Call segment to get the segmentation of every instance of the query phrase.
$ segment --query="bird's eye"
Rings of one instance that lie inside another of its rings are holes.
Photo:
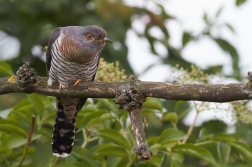
[[[93,36],[91,34],[87,34],[86,37],[86,39],[91,40],[93,39]]]

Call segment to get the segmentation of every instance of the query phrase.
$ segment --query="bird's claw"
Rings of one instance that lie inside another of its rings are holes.
[[[74,86],[77,86],[80,81],[81,80],[77,79],[74,84]]]
[[[59,87],[60,93],[62,89],[62,84],[60,82]]]

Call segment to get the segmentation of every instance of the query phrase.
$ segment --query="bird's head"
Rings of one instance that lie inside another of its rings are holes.
[[[87,53],[96,53],[101,52],[101,51],[104,47],[106,42],[112,42],[107,36],[107,34],[105,30],[97,26],[92,25],[92,26],[79,27],[76,36],[78,45],[81,46],[82,50],[86,52]]]
[[[86,63],[93,59],[96,55],[100,54],[100,53],[104,47],[106,42],[112,42],[107,36],[107,34],[105,30],[97,26],[91,25],[93,26],[87,26],[83,27],[79,26],[74,26],[62,27],[61,30],[60,35],[62,39],[61,38],[61,43],[59,48],[61,52],[65,59],[70,59],[67,61],[74,61],[78,63]]]

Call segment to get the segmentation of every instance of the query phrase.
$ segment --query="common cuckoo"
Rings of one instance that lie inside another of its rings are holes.
[[[75,86],[81,81],[93,81],[95,77],[97,70],[102,49],[104,48],[106,42],[112,42],[107,36],[106,31],[99,27],[93,25],[84,27],[78,26],[58,27],[53,31],[49,40],[48,47],[46,54],[46,65],[47,73],[49,77],[48,84],[50,86],[54,83],[59,83],[59,89],[63,89],[73,84]],[[86,102],[87,98],[74,98],[70,97],[66,98],[60,97],[56,97],[56,107],[57,111],[52,138],[52,148],[53,154],[59,157],[66,157],[71,153],[73,144],[74,144],[76,118],[77,114]]]

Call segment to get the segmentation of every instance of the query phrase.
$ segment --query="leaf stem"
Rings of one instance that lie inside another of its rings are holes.
[[[84,149],[88,142],[88,137],[85,129],[83,127],[82,133],[83,131],[83,136],[84,140],[82,145],[81,146],[82,149]]]
[[[137,159],[137,154],[133,154],[133,157],[132,157],[130,162],[128,163],[126,167],[131,167],[133,163],[134,162],[135,162],[136,157]]]
[[[171,123],[174,129],[178,130],[176,123],[175,124],[172,120]]]
[[[52,165],[52,166],[56,165],[57,161],[58,163],[59,157],[55,157],[55,159]]]
[[[32,120],[29,133],[26,144],[24,150],[21,160],[18,165],[18,167],[21,167],[23,163],[23,161],[24,161],[27,154],[27,153],[29,146],[31,140],[34,127],[35,123],[35,119],[36,117],[34,114],[32,117]]]
[[[193,122],[190,126],[187,132],[187,136],[185,138],[182,142],[182,144],[185,144],[191,135],[195,125],[197,119],[199,114],[199,112],[196,106],[195,105],[197,104],[194,103],[195,108],[196,110],[196,115]]]
[[[1,153],[2,157],[4,160],[7,166],[10,167],[10,165],[5,155],[2,153],[2,155]]]

